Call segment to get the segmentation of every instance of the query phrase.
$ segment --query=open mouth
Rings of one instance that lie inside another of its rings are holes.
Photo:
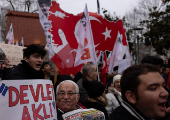
[[[41,67],[41,64],[36,64],[37,67]]]
[[[166,109],[166,102],[165,102],[158,104],[158,105],[160,109],[165,111]]]

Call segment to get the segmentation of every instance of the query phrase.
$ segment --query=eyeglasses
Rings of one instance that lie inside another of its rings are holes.
[[[67,94],[68,97],[69,95],[69,97],[74,95],[79,93],[67,92],[69,93],[64,92],[60,92],[56,94],[58,94],[58,95],[63,97],[64,96]]]

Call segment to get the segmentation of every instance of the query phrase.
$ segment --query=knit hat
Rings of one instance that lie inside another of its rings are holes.
[[[91,81],[89,82],[85,82],[84,81],[83,86],[88,94],[90,98],[96,98],[100,96],[104,93],[105,90],[105,86],[101,83],[97,81]]]
[[[120,80],[121,79],[121,75],[117,75],[113,77],[113,85],[116,80]]]

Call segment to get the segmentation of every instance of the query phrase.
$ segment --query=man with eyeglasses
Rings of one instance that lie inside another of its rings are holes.
[[[76,83],[70,80],[67,80],[62,82],[57,86],[56,93],[56,97],[57,113],[57,120],[63,120],[62,115],[63,114],[67,112],[68,112],[78,109],[82,109],[86,108],[79,103],[78,104],[79,97],[80,99],[79,89]]]

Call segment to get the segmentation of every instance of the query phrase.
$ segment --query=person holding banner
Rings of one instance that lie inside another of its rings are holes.
[[[28,48],[23,49],[23,59],[25,60],[21,60],[21,63],[16,66],[6,74],[8,75],[3,79],[7,80],[20,79],[41,79],[41,78],[43,79],[44,77],[40,71],[41,66],[43,62],[43,58],[46,54],[46,53],[45,49],[40,46],[41,45],[36,44],[32,44],[27,47]]]
[[[66,80],[62,82],[57,86],[56,93],[56,97],[57,113],[57,120],[65,120],[62,117],[63,114],[77,109],[85,109],[85,107],[78,103],[79,97],[80,99],[79,89],[76,83],[70,80]]]

